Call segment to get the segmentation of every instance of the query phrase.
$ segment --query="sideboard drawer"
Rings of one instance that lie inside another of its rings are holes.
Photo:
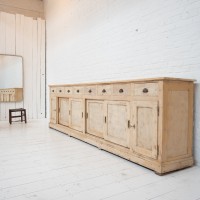
[[[113,86],[111,85],[98,85],[97,87],[98,95],[111,95],[113,92]]]
[[[11,94],[15,93],[15,90],[13,89],[1,89],[0,93],[5,94]]]
[[[73,87],[73,94],[83,94],[84,92],[84,87]]]
[[[114,84],[113,87],[113,94],[116,95],[130,95],[131,93],[131,84]]]
[[[84,93],[87,95],[96,95],[96,86],[92,85],[93,86],[86,86],[84,90]]]
[[[64,92],[64,87],[57,87],[56,89],[56,93],[60,94],[64,94],[65,90]]]
[[[133,84],[133,95],[138,96],[157,96],[158,94],[158,83],[135,83],[137,84]]]
[[[71,87],[65,87],[65,94],[72,94],[72,92],[73,88]]]
[[[51,86],[50,91],[52,93],[56,93],[56,88],[53,87],[53,89]]]

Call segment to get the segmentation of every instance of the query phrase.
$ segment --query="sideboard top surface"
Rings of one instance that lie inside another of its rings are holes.
[[[50,84],[49,87],[58,86],[71,86],[78,85],[76,86],[83,85],[91,85],[106,84],[123,83],[127,83],[131,82],[134,83],[138,82],[155,81],[179,81],[194,82],[197,80],[193,79],[177,78],[167,77],[158,77],[154,78],[150,78],[140,79],[124,80],[113,81],[101,82],[93,82],[79,83],[63,84]]]

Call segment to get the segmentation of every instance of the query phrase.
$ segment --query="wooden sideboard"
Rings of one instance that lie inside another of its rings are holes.
[[[13,102],[22,101],[23,99],[23,88],[9,88],[7,89],[0,89],[0,102]]]
[[[167,78],[157,78],[136,80],[109,82],[78,84],[50,85],[50,127],[91,144],[136,163],[151,169],[160,174],[191,166],[193,165],[192,145],[193,137],[193,110],[194,80],[189,79]]]

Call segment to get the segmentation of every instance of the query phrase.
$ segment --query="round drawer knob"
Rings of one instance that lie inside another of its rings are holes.
[[[62,90],[59,90],[59,92],[62,92]]]
[[[54,92],[54,90],[51,91]]]
[[[121,89],[120,88],[119,93],[123,93],[124,91],[125,90]]]
[[[92,90],[91,89],[87,92],[92,93]]]
[[[68,93],[70,93],[70,90],[67,90]]]
[[[77,93],[79,93],[79,90],[77,90]]]
[[[146,88],[144,88],[143,91],[143,93],[148,93],[148,89]]]
[[[103,88],[102,93],[106,93],[106,90],[104,89]]]

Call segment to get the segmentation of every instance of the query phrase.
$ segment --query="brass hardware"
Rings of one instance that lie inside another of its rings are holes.
[[[54,90],[51,91],[54,92]]]
[[[106,122],[106,115],[104,121],[105,119],[105,124]]]
[[[69,111],[69,116],[70,114],[70,109]]]
[[[62,92],[62,90],[59,90],[59,92]]]
[[[82,119],[83,117],[83,111],[82,113]]]
[[[146,88],[144,88],[143,91],[143,93],[148,93],[148,89]]]
[[[79,93],[79,90],[77,90],[77,93]]]
[[[106,93],[106,90],[104,89],[101,91],[104,93]]]
[[[133,126],[130,124],[130,120],[128,120],[128,128],[134,128],[135,130],[135,123]]]
[[[87,92],[92,93],[92,90],[91,89]]]
[[[124,91],[125,90],[121,89],[120,88],[119,93],[123,93]]]
[[[70,90],[67,90],[68,93],[70,93]]]

